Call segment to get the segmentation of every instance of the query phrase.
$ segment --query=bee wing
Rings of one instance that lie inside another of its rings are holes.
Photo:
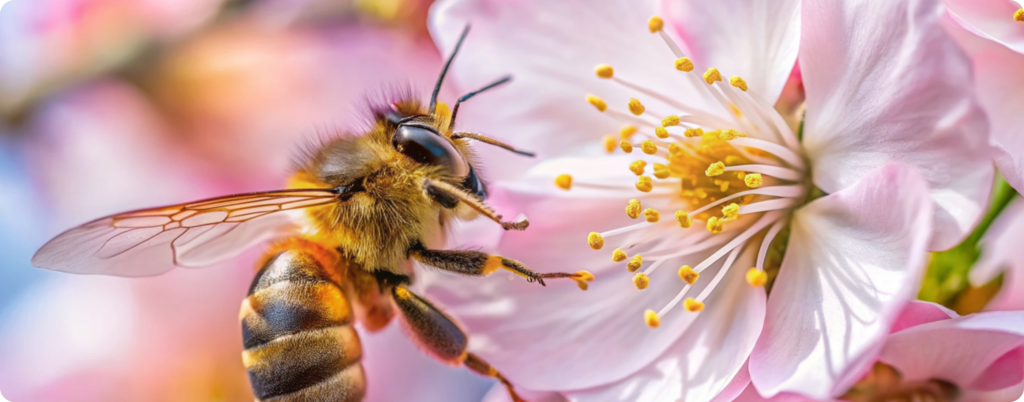
[[[32,258],[32,264],[40,268],[80,274],[100,274],[131,277],[156,275],[167,271],[176,266],[197,267],[209,265],[235,256],[259,242],[296,232],[299,228],[294,217],[295,210],[339,202],[338,192],[326,189],[296,189],[232,195],[182,204],[132,211],[101,218],[63,232],[40,248]]]

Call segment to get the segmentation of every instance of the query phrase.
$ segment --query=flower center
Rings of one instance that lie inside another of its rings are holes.
[[[740,77],[732,76],[726,84],[717,68],[709,68],[702,76],[692,73],[695,67],[669,35],[662,31],[663,23],[657,15],[648,22],[651,32],[660,35],[675,56],[674,69],[688,77],[692,88],[711,102],[709,110],[687,105],[668,94],[647,88],[616,75],[613,66],[602,64],[595,68],[596,75],[637,93],[638,98],[630,98],[624,111],[614,108],[595,95],[588,95],[586,100],[599,111],[625,124],[617,135],[604,137],[605,149],[610,153],[621,151],[638,156],[627,168],[638,177],[634,188],[641,193],[625,205],[626,215],[633,219],[644,217],[640,223],[588,235],[588,243],[594,250],[603,248],[606,242],[616,244],[611,260],[626,263],[626,269],[635,273],[634,284],[640,290],[648,287],[655,270],[668,263],[711,253],[694,265],[682,265],[678,270],[682,288],[660,311],[646,310],[644,320],[650,327],[657,327],[662,317],[679,303],[688,312],[701,312],[705,302],[744,249],[757,248],[756,264],[747,271],[746,281],[753,286],[763,286],[768,279],[763,265],[772,241],[784,227],[793,209],[804,203],[810,187],[808,169],[798,138],[779,113]],[[574,183],[571,175],[560,175],[554,182],[566,191],[574,186],[633,191],[629,188],[595,183]],[[722,263],[712,279],[703,281],[695,288],[702,271]],[[660,210],[644,204],[672,208],[674,220],[662,221]],[[704,231],[693,227],[694,221],[703,222]]]

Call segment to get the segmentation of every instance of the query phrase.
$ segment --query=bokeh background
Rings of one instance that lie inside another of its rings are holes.
[[[32,253],[48,239],[66,228],[112,212],[239,192],[279,188],[283,185],[294,149],[308,137],[359,126],[357,111],[363,96],[392,84],[410,84],[422,93],[428,92],[442,61],[425,27],[429,0],[0,0],[0,393],[11,401],[252,401],[242,364],[238,309],[252,277],[258,250],[213,268],[176,270],[156,278],[130,279],[70,275],[34,269],[29,263]],[[493,384],[462,369],[441,365],[426,358],[394,324],[379,334],[362,334],[371,401],[479,401]]]

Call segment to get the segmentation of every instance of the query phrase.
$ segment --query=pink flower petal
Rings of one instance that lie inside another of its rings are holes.
[[[900,371],[906,380],[911,381],[935,378],[944,379],[973,390],[992,391],[1014,386],[1024,380],[1024,312],[1015,311],[1011,312],[987,312],[925,324],[890,335],[878,358]]]
[[[814,184],[830,194],[852,185],[871,170],[892,162],[907,163],[917,168],[928,182],[935,207],[935,225],[930,250],[951,248],[969,233],[984,210],[991,186],[993,172],[989,151],[986,120],[972,94],[971,70],[968,60],[957,46],[938,25],[941,9],[936,1],[893,0],[889,1],[816,1],[803,3],[803,29],[800,62],[807,98],[803,143],[814,168]]]
[[[906,304],[889,331],[894,333],[926,323],[954,318],[959,316],[957,313],[939,304],[914,300]]]
[[[663,1],[664,16],[687,46],[692,59],[700,68],[715,67],[728,76],[737,75],[744,78],[750,88],[773,104],[781,92],[795,64],[800,40],[800,2],[793,0],[763,2],[747,0],[707,1],[695,0],[680,1]]]
[[[931,213],[926,184],[915,170],[907,166],[895,164],[885,166],[866,175],[853,186],[814,201],[794,214],[788,249],[768,302],[768,311],[763,334],[751,356],[750,369],[752,380],[761,394],[770,397],[784,391],[795,392],[816,398],[827,398],[852,384],[873,359],[873,352],[897,317],[906,299],[913,297],[923,271],[926,247],[931,228]]]
[[[945,5],[949,12],[955,15],[961,24],[979,36],[994,40],[1019,53],[1024,53],[1024,24],[1013,19],[1015,11],[1024,7],[1024,1],[1016,0],[944,0]]]
[[[1005,274],[1002,286],[997,296],[986,306],[986,310],[1024,310],[1024,256],[1020,251],[1020,242],[1024,237],[1024,201],[1018,197],[1006,207],[989,229],[981,242],[982,255],[968,276],[974,286],[980,286],[989,282],[1001,273]]]

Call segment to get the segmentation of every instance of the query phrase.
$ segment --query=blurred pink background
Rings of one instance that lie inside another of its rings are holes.
[[[428,0],[281,0],[249,1],[185,0],[0,0],[0,345],[0,392],[11,401],[252,401],[242,364],[238,310],[252,277],[258,249],[221,266],[199,269],[179,269],[158,277],[140,279],[76,276],[31,268],[29,258],[44,241],[69,227],[109,213],[238,192],[281,188],[294,150],[307,137],[359,125],[356,114],[363,95],[389,84],[410,83],[426,96],[440,68],[441,58],[424,28]],[[369,386],[368,400],[479,401],[493,383],[460,369],[437,364],[419,352],[395,323],[379,334],[362,333]]]

